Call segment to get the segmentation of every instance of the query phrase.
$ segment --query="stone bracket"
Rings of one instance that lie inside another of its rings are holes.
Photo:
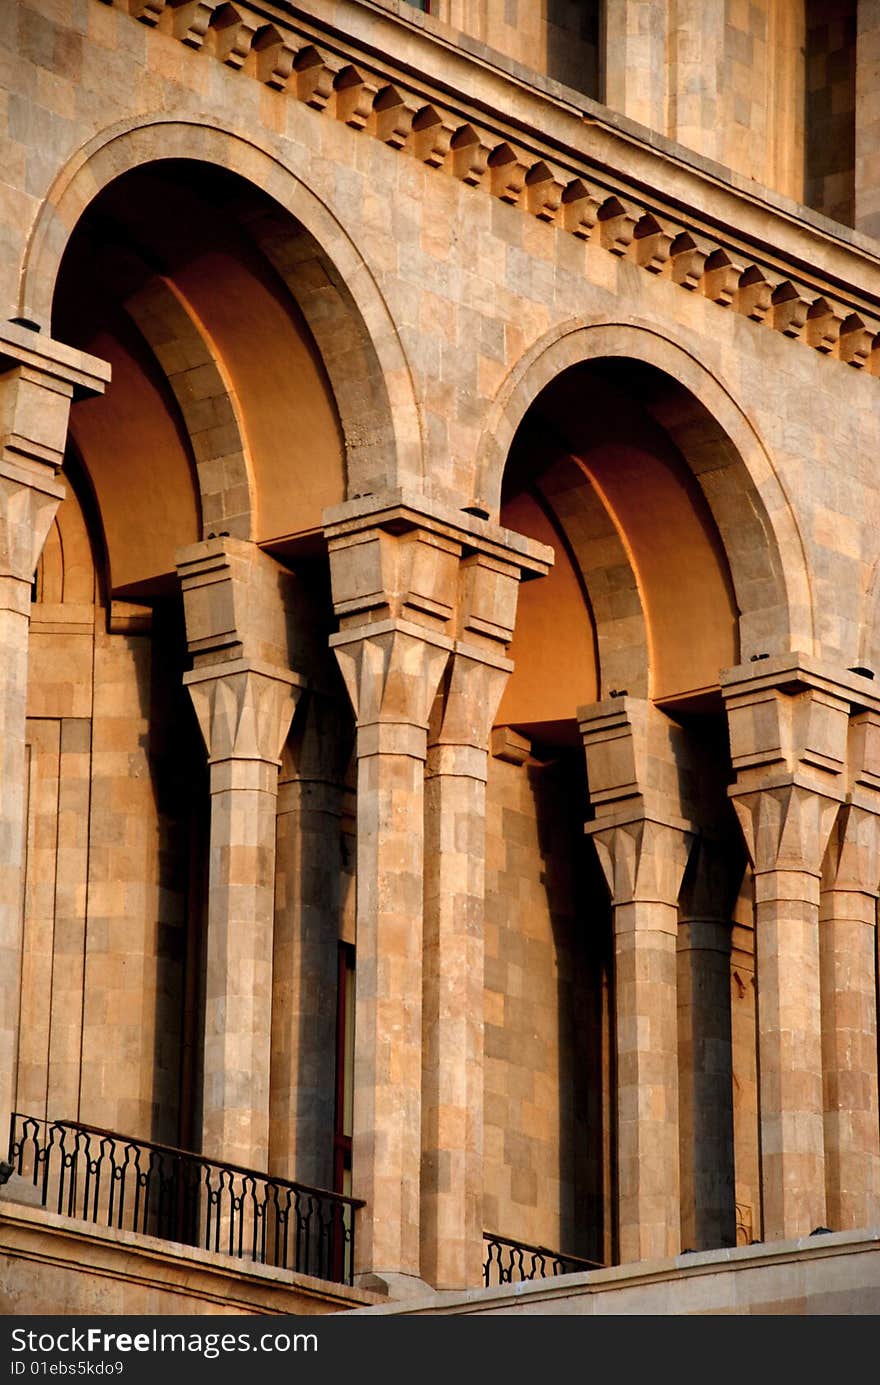
[[[252,663],[288,668],[298,654],[294,629],[296,598],[296,577],[250,541],[224,535],[181,548],[175,557],[183,595],[188,647],[198,668],[243,658]]]

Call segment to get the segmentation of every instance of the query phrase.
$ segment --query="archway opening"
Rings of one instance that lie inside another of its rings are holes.
[[[352,739],[351,712],[327,643],[333,615],[321,517],[387,446],[390,425],[382,378],[343,278],[310,234],[272,199],[227,169],[173,158],[137,167],[106,185],[80,216],[61,260],[52,313],[53,336],[110,361],[114,375],[104,398],[76,401],[71,410],[67,492],[36,583],[29,733],[36,757],[29,830],[64,847],[52,864],[53,895],[35,890],[29,904],[36,978],[22,1012],[41,1056],[23,1076],[23,1101],[37,1091],[41,1113],[191,1150],[200,1149],[205,1001],[209,802],[204,747],[182,678],[190,659],[176,564],[180,549],[216,535],[254,542],[282,568],[297,670],[307,682],[282,761],[276,877],[283,982],[272,996],[273,1123],[268,1166],[281,1175],[326,1187],[333,1183],[335,1015],[339,946],[351,942],[351,827],[346,786]],[[64,1047],[64,1083],[53,1044]],[[320,783],[320,808],[306,786]],[[309,949],[297,946],[307,926]]]
[[[501,486],[500,522],[555,547],[552,576],[523,588],[512,652],[515,668],[500,708],[489,785],[489,827],[500,821],[489,893],[503,927],[490,973],[514,988],[518,981],[507,960],[529,949],[529,995],[521,1002],[504,993],[506,1063],[489,1067],[487,1111],[504,1111],[510,1149],[527,1169],[509,1184],[538,1190],[535,1204],[512,1195],[507,1203],[512,1235],[608,1263],[615,1255],[616,1066],[613,923],[608,888],[583,827],[594,816],[577,709],[626,697],[646,700],[670,719],[683,752],[678,812],[719,843],[728,860],[718,910],[727,946],[735,934],[739,975],[747,968],[752,937],[749,899],[735,899],[744,863],[726,793],[731,771],[718,677],[740,659],[740,609],[727,540],[715,512],[720,507],[713,477],[737,463],[730,442],[702,405],[672,377],[644,362],[609,356],[570,366],[546,384],[524,413],[512,439]],[[728,980],[749,1021],[733,1023],[738,1052],[709,1077],[698,1070],[706,1045],[691,952],[684,946],[679,961],[680,1086],[682,1102],[683,1244],[717,1234],[696,1227],[693,1100],[708,1084],[727,1085],[723,1116],[730,1139],[715,1146],[727,1151],[729,1218],[714,1244],[729,1243],[734,1230],[732,1066],[753,1070],[754,996]],[[751,1188],[756,1112],[741,1103],[735,1114],[743,1184]],[[502,1157],[487,1167],[488,1198],[512,1176]],[[542,1090],[541,1116],[512,1100],[512,1090]],[[729,1008],[713,1036],[732,1051]],[[693,913],[691,873],[680,918]]]

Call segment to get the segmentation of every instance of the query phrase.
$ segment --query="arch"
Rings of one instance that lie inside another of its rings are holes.
[[[78,150],[59,173],[37,215],[26,248],[20,276],[19,314],[45,328],[50,324],[53,292],[64,250],[82,214],[101,191],[126,172],[164,160],[183,159],[213,165],[236,174],[281,206],[312,237],[313,249],[338,300],[336,316],[329,315],[326,331],[322,313],[306,314],[320,354],[329,361],[328,374],[334,378],[333,362],[339,356],[338,319],[344,316],[351,339],[360,344],[370,372],[372,411],[380,400],[383,418],[372,418],[368,446],[350,445],[362,434],[362,420],[353,414],[353,403],[345,393],[339,402],[343,432],[348,443],[348,497],[399,487],[422,487],[422,453],[420,421],[410,372],[396,329],[369,267],[337,218],[290,168],[239,133],[195,120],[155,117],[148,120],[129,120],[100,132]]]
[[[538,341],[509,374],[491,408],[478,453],[476,487],[479,502],[493,517],[498,514],[504,470],[513,440],[527,410],[549,384],[573,366],[608,358],[626,360],[653,367],[678,386],[688,407],[662,409],[656,416],[681,452],[704,495],[720,535],[729,566],[740,615],[740,659],[747,660],[753,652],[814,651],[813,601],[803,542],[786,492],[756,429],[732,395],[684,345],[663,335],[651,323],[633,319],[622,321],[570,321]]]
[[[154,276],[137,292],[128,297],[123,305],[162,368],[181,411],[193,449],[200,494],[203,538],[212,530],[221,528],[237,537],[252,539],[256,505],[253,472],[235,393],[220,356],[189,304],[172,283],[159,276]],[[194,391],[191,381],[199,376],[199,389]]]

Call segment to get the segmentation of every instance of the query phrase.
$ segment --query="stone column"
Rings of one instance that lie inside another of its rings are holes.
[[[196,667],[185,676],[208,753],[211,801],[208,894],[202,1149],[208,1157],[262,1171],[268,1168],[276,799],[281,752],[303,680],[291,670],[284,649],[289,633],[283,594],[287,574],[252,544],[227,538],[193,546],[178,555],[190,651],[195,654]]]
[[[336,1060],[336,1001],[341,920],[343,781],[354,738],[349,709],[330,696],[310,690],[299,703],[284,755],[279,785],[272,1002],[272,1057],[270,1150],[269,1169],[274,1173],[311,1186],[333,1187],[334,1072]]]
[[[742,873],[742,862],[729,844],[701,836],[694,847],[681,897],[678,939],[678,995],[682,1209],[682,1245],[697,1250],[736,1244],[734,1160],[733,1087],[730,990],[733,907]]]
[[[356,1272],[379,1277],[398,1291],[405,1291],[405,1276],[420,1283],[419,1182],[421,1125],[422,959],[424,774],[429,713],[453,643],[445,631],[453,608],[457,547],[418,529],[397,537],[371,525],[365,532],[329,537],[334,600],[343,628],[331,639],[357,718],[357,857],[355,1047],[352,1174],[353,1194],[368,1203],[356,1237]],[[437,615],[400,600],[397,594],[416,580]],[[358,599],[364,590],[369,594],[363,604],[384,618],[371,620]]]
[[[0,1133],[4,1141],[15,1102],[21,971],[24,849],[27,811],[26,792],[25,731],[31,587],[36,565],[64,491],[56,477],[63,461],[70,403],[78,395],[102,393],[110,372],[105,363],[8,323],[0,331]]]
[[[876,937],[877,896],[880,883],[880,782],[876,770],[880,745],[880,718],[875,711],[865,711],[852,719],[850,745],[855,779],[849,801],[839,814],[826,857],[820,901],[819,925],[827,1224],[835,1230],[854,1230],[877,1225],[880,1220],[880,1110],[878,1104]]]
[[[536,561],[508,563],[477,553],[461,561],[458,624],[461,633],[450,661],[446,683],[435,709],[427,763],[423,1008],[422,1213],[422,1276],[437,1288],[475,1287],[482,1283],[484,899],[486,783],[490,731],[512,665],[505,656],[513,630],[520,577],[539,575],[547,566]]]
[[[821,862],[839,805],[835,800],[794,785],[737,797],[734,804],[745,835],[755,879],[759,1078],[763,1223],[765,1241],[803,1235],[826,1221],[824,1157],[818,915]]]
[[[822,862],[846,786],[847,729],[851,692],[814,661],[798,655],[779,655],[760,667],[732,670],[724,676],[723,689],[729,716],[732,762],[738,778],[730,790],[754,873],[763,1234],[767,1241],[804,1235],[827,1222],[820,985],[819,898]]]
[[[680,1250],[679,1100],[677,1033],[677,968],[678,898],[693,834],[692,825],[681,816],[682,799],[678,785],[675,749],[676,727],[648,702],[627,697],[579,710],[580,727],[586,752],[590,797],[597,817],[585,827],[595,842],[612,897],[614,937],[614,987],[617,1087],[618,1235],[620,1262],[669,1257]]]
[[[445,997],[446,981],[437,977],[436,965],[450,968],[456,985],[462,973],[457,941],[448,936],[449,914],[444,913],[442,962],[423,964],[425,779],[429,717],[451,654],[464,656],[452,676],[456,703],[468,675],[458,627],[461,560],[474,552],[504,558],[513,539],[520,552],[540,551],[548,568],[550,551],[459,512],[447,512],[433,502],[394,494],[355,501],[325,515],[338,634],[331,638],[357,717],[357,948],[352,1176],[354,1194],[367,1202],[356,1236],[356,1268],[361,1283],[381,1281],[397,1296],[422,1283],[421,1174],[425,1166],[431,1186],[432,1153],[423,1164],[423,986],[427,983],[430,1045],[436,1041],[432,1015],[442,1016],[444,1049],[453,1036],[473,1044],[479,1021],[462,1018],[463,997]],[[476,830],[472,812],[484,771],[478,744],[485,732],[456,727],[450,751],[440,751],[444,779],[468,781],[432,788],[432,809],[442,797],[439,834],[446,845],[451,819],[463,800],[466,828]],[[470,1163],[467,1132],[450,1115],[457,1171]],[[490,640],[497,638],[498,615],[491,599],[474,617]],[[425,1110],[430,1129],[437,1090],[451,1091],[457,1077],[431,1078]],[[479,883],[474,876],[456,886],[472,901]],[[429,947],[441,946],[432,903]],[[443,888],[459,872],[447,862],[443,867]],[[438,1164],[437,1193],[449,1186]],[[439,1202],[432,1191],[430,1216],[436,1220]],[[456,1230],[460,1258],[466,1233]],[[454,1100],[461,1113],[464,1095],[456,1090]],[[474,1200],[473,1187],[458,1207]],[[474,662],[494,663],[480,654]]]
[[[431,705],[449,654],[449,642],[441,636],[392,619],[361,635],[344,634],[334,643],[357,716],[357,947],[353,1137],[353,1193],[369,1205],[357,1239],[359,1267],[400,1286],[396,1277],[420,1275],[419,1231],[421,1112],[423,815],[427,726]]]

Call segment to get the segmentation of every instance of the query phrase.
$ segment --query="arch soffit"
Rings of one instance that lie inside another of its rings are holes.
[[[625,358],[653,366],[687,390],[713,421],[726,458],[721,468],[695,467],[683,432],[678,441],[705,496],[725,548],[740,610],[740,659],[758,652],[814,651],[813,602],[804,547],[789,498],[751,421],[724,386],[682,345],[657,331],[655,325],[631,320],[624,322],[573,322],[540,340],[510,372],[490,411],[477,458],[477,491],[489,512],[497,516],[504,470],[514,436],[529,407],[552,381],[572,366],[603,358]]]
[[[26,248],[20,277],[19,314],[48,329],[51,320],[52,298],[63,253],[80,217],[99,192],[124,173],[165,159],[185,159],[207,163],[233,172],[279,204],[314,240],[319,258],[325,259],[330,280],[342,286],[339,300],[376,373],[373,394],[383,397],[386,415],[380,445],[354,450],[348,461],[348,497],[381,489],[422,488],[422,452],[420,422],[409,369],[395,326],[370,270],[352,240],[330,209],[284,164],[239,133],[193,120],[153,119],[147,122],[127,121],[102,132],[84,145],[61,170],[37,215]],[[320,353],[331,362],[330,379],[339,344],[335,336],[323,342],[321,315],[306,313]],[[363,433],[362,420],[345,416],[349,397],[344,393],[339,403],[346,439]],[[377,444],[377,425],[372,419],[371,438]],[[374,474],[380,457],[382,474]]]

